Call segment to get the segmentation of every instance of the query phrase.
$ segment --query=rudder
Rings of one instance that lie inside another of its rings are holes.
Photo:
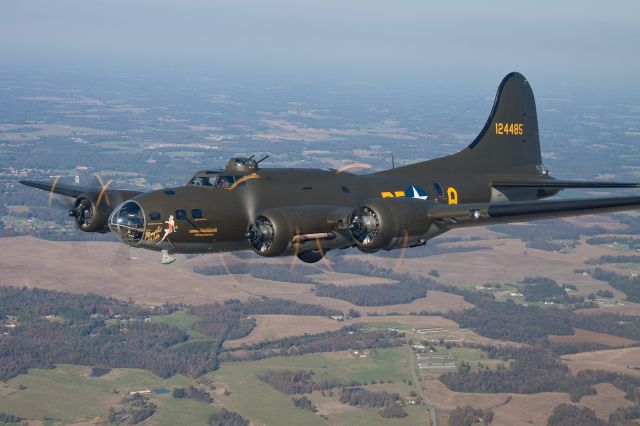
[[[473,168],[479,171],[493,172],[508,171],[535,172],[541,163],[541,157],[537,116],[535,101],[531,87],[525,77],[520,73],[512,72],[503,79],[498,89],[492,110],[486,123],[482,130],[476,138],[461,154],[469,159]]]

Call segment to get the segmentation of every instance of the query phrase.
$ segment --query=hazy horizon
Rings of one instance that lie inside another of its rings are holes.
[[[4,2],[0,8],[0,56],[4,57],[2,71],[46,70],[77,71],[97,75],[110,72],[186,75],[276,76],[296,78],[396,82],[405,85],[419,84],[424,79],[449,79],[452,84],[473,85],[498,79],[513,70],[521,71],[534,83],[562,87],[569,85],[632,89],[640,69],[640,58],[635,53],[640,34],[637,18],[640,14],[640,4],[631,1],[617,2],[615,8],[600,2],[541,2],[524,5],[501,1],[485,3],[466,1],[449,4],[413,1],[399,3],[358,1],[345,4],[335,1],[317,3],[278,1],[266,3],[257,1],[149,1],[127,2],[123,0],[85,2],[77,0],[56,1],[27,0],[19,2]]]

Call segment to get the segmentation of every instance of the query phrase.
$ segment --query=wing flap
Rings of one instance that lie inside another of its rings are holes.
[[[475,203],[452,205],[434,205],[429,209],[428,218],[440,226],[447,228],[452,228],[501,223],[519,222],[533,220],[564,217],[613,212],[636,209],[640,209],[640,195],[631,197],[618,197],[586,199],[544,201],[534,201],[491,203]]]

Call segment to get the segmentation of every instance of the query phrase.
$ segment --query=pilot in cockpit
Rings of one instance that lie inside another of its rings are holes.
[[[195,185],[208,186],[212,186],[209,177],[203,176],[199,176],[201,177],[194,177],[191,183]]]

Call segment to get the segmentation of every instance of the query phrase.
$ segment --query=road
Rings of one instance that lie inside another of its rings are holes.
[[[418,394],[422,399],[427,411],[427,415],[430,417],[430,421],[431,426],[437,426],[437,421],[435,409],[429,400],[422,386],[416,371],[414,352],[411,346],[409,346],[409,366],[413,383],[415,384],[418,391]]]

